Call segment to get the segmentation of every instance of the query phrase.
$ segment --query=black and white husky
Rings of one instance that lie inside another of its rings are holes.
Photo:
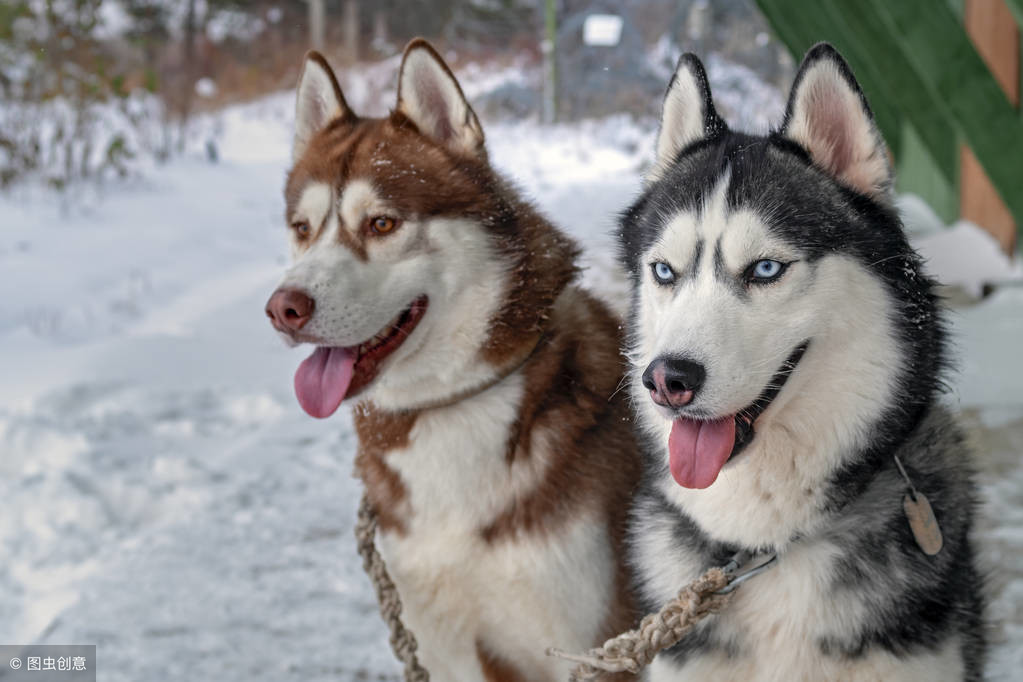
[[[933,286],[905,237],[892,203],[892,176],[885,147],[850,68],[832,47],[821,44],[809,51],[793,84],[783,124],[769,136],[733,133],[715,112],[703,67],[693,55],[682,56],[665,98],[655,164],[642,195],[622,217],[622,252],[634,289],[630,350],[633,398],[646,447],[646,476],[633,508],[629,547],[644,609],[655,610],[705,569],[725,563],[739,551],[778,556],[772,568],[743,585],[729,605],[652,663],[649,680],[980,680],[984,660],[983,607],[970,533],[976,496],[963,439],[937,398],[945,362],[944,328]],[[924,537],[918,542],[906,514],[923,506],[920,494],[930,500],[944,542],[939,551]]]

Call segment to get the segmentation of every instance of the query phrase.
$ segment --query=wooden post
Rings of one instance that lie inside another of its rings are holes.
[[[384,11],[378,10],[374,12],[373,23],[373,31],[372,46],[374,50],[381,54],[385,53],[388,45],[390,41],[387,20],[387,16]]]
[[[556,42],[557,29],[556,16],[556,0],[546,0],[545,7],[545,37],[542,43],[542,48],[544,60],[543,101],[543,122],[549,124],[553,123],[557,120],[558,98],[557,88],[558,84]]]
[[[1018,107],[1020,91],[1020,39],[1018,27],[1011,12],[1002,0],[966,0],[964,11],[965,28],[976,48],[1011,103]],[[1016,225],[1012,216],[968,146],[961,147],[960,202],[962,217],[975,223],[991,233],[1007,253],[1014,253],[1016,245]]]
[[[187,125],[190,115],[196,79],[195,69],[196,57],[196,0],[189,0],[187,4],[184,29],[183,61],[181,91],[179,133],[178,147],[180,152],[184,152]]]
[[[307,0],[309,10],[308,15],[310,48],[322,51],[325,46],[325,4],[324,0]]]
[[[353,63],[357,61],[359,57],[359,50],[360,26],[358,10],[358,4],[356,0],[347,0],[344,6],[343,24],[344,38],[343,43],[344,57],[349,63]]]

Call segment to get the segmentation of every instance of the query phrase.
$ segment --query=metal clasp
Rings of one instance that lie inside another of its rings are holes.
[[[745,551],[740,551],[731,558],[723,568],[729,583],[721,589],[716,591],[715,594],[727,594],[732,592],[744,582],[771,568],[777,561],[777,553],[765,554],[755,554]]]

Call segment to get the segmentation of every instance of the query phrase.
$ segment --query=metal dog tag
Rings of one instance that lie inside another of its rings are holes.
[[[930,556],[936,555],[942,548],[943,542],[942,533],[931,506],[926,496],[919,492],[913,493],[912,491],[906,493],[903,502],[903,507],[916,542],[924,553]]]

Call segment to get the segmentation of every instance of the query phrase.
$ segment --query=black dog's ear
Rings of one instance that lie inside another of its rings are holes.
[[[725,126],[714,107],[706,73],[700,60],[694,54],[686,53],[681,56],[664,98],[661,121],[656,146],[656,162],[648,174],[647,181],[651,182],[659,179],[675,160],[681,150],[696,141],[724,130]]]
[[[473,156],[485,156],[483,131],[476,116],[451,70],[429,42],[421,38],[416,38],[409,43],[405,50],[399,74],[397,110],[403,113],[424,134],[457,153]]]
[[[306,54],[303,71],[300,77],[296,93],[296,107],[295,130],[292,153],[293,161],[297,161],[305,151],[311,138],[335,119],[356,118],[346,103],[335,75],[326,59],[317,51],[311,51]]]
[[[820,43],[809,50],[801,65],[790,94],[782,130],[783,135],[802,146],[809,154],[814,163],[842,183],[861,193],[878,199],[890,200],[892,173],[885,144],[876,126],[868,104],[847,63],[830,44]]]

